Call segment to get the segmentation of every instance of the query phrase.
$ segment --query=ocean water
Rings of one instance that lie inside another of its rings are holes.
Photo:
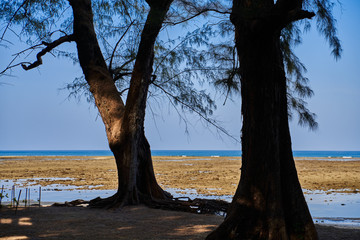
[[[112,156],[111,150],[43,150],[21,151],[13,151],[0,150],[0,156]],[[227,157],[237,157],[241,156],[241,150],[152,150],[152,156],[195,156],[208,157],[212,156]],[[342,159],[360,158],[360,151],[294,151],[293,153],[294,157],[306,157],[329,158],[344,158]]]

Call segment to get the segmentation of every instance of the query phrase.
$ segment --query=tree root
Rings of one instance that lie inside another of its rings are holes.
[[[120,200],[120,197],[118,193],[115,193],[115,194],[111,196],[106,198],[102,198],[98,197],[93,199],[89,201],[89,203],[88,207],[93,208],[103,208],[107,209],[116,208],[122,207],[124,205],[123,201]]]
[[[74,200],[70,202],[65,201],[64,203],[55,203],[50,206],[61,207],[68,207],[83,206],[90,203],[88,202],[90,201],[86,201],[81,199],[76,199],[78,200]]]
[[[226,213],[230,203],[222,200],[208,199],[202,199],[198,198],[194,199],[190,199],[189,197],[183,197],[175,198],[167,196],[167,199],[155,199],[147,197],[147,198],[142,197],[140,202],[137,204],[143,204],[151,208],[177,211],[194,213],[199,214],[216,214],[224,216]],[[65,202],[64,204],[56,203],[52,206],[62,206],[66,207],[83,206],[87,203],[89,208],[102,208],[106,209],[119,208],[123,207],[127,205],[137,205],[135,204],[130,204],[126,201],[124,201],[124,197],[122,197],[117,193],[112,196],[104,199],[98,197],[89,201],[85,201],[80,199],[69,202]]]
[[[203,199],[197,198],[193,200],[187,197],[182,197],[180,198],[174,198],[170,200],[166,201],[160,201],[154,200],[147,204],[145,204],[149,207],[167,210],[171,210],[188,212],[200,214],[214,214],[225,215],[230,204],[230,203],[222,200],[208,199]],[[185,198],[186,200],[181,200]]]

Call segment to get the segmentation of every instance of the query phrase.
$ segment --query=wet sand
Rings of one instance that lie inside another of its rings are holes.
[[[39,184],[45,187],[52,184],[68,185],[69,187],[76,186],[80,189],[117,189],[117,179],[116,166],[113,157],[0,157],[0,179],[29,179],[18,187],[28,187]],[[180,192],[186,192],[187,189],[195,189],[198,194],[213,195],[233,195],[240,178],[241,158],[237,157],[153,157],[154,170],[158,181],[161,186],[165,188],[176,188]],[[300,181],[303,189],[311,191],[318,190],[329,192],[337,192],[356,193],[360,191],[360,161],[330,161],[301,159],[297,158],[296,165]]]
[[[15,213],[14,208],[4,207],[0,209],[0,239],[203,239],[223,221],[223,217],[211,215],[201,215],[179,212],[152,209],[142,206],[133,206],[115,210],[101,210],[75,207],[71,208],[53,207],[32,207],[28,209],[21,208]],[[3,182],[12,179],[28,179],[24,182],[16,181],[19,188],[39,184],[45,187],[54,184],[68,185],[70,189],[76,185],[81,189],[115,189],[117,184],[116,167],[113,157],[0,157],[0,178]],[[230,195],[234,193],[240,177],[240,158],[228,157],[154,157],[154,168],[158,182],[165,188],[176,188],[185,193],[189,189],[195,189],[199,194],[218,195]],[[297,159],[296,163],[302,187],[308,190],[321,190],[330,192],[357,192],[360,188],[360,161],[326,161]],[[360,239],[360,229],[355,227],[333,226],[316,225],[320,240],[351,239]]]

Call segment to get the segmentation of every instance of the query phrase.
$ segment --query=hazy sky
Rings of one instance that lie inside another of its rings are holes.
[[[19,68],[12,72],[15,77],[0,77],[0,92],[0,150],[37,150],[108,149],[104,128],[101,118],[97,118],[97,111],[84,100],[78,102],[74,100],[67,100],[68,91],[64,90],[59,90],[76,77],[81,75],[81,69],[65,59],[56,59],[49,55],[44,58],[44,63],[39,69],[26,72]],[[337,10],[338,28],[344,51],[341,60],[335,61],[330,55],[330,51],[326,42],[315,30],[315,26],[304,37],[304,43],[296,49],[297,54],[309,70],[306,76],[310,79],[310,84],[316,95],[308,101],[310,110],[316,113],[319,126],[317,131],[311,133],[308,129],[297,126],[296,119],[291,122],[292,141],[294,150],[360,150],[360,14],[360,2],[356,0],[343,1],[342,13]],[[165,102],[161,107],[162,114],[154,118],[150,111],[147,112],[145,130],[152,149],[240,149],[240,144],[223,135],[219,135],[215,129],[206,127],[194,116],[188,116],[190,122],[188,127],[189,133],[185,133],[185,125]],[[241,126],[240,105],[240,96],[234,98],[234,102],[228,101],[226,106],[222,106],[223,99],[218,97],[218,110],[213,114],[229,132],[239,139]],[[0,47],[0,66],[1,70],[6,66],[11,56],[18,49]]]

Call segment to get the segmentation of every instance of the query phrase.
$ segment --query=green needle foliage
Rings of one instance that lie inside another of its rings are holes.
[[[225,98],[224,105],[228,98],[240,93],[240,84],[239,65],[234,40],[234,29],[229,20],[231,1],[209,1],[202,3],[190,0],[179,0],[174,3],[169,12],[162,36],[156,43],[152,85],[149,90],[149,96],[157,99],[148,103],[161,101],[167,99],[173,106],[178,107],[181,111],[197,113],[209,123],[217,125],[215,121],[209,118],[217,107],[214,100],[203,85],[207,82],[213,83],[216,89],[224,94]],[[102,0],[93,0],[94,23],[103,54],[120,94],[125,97],[127,92],[143,26],[148,9],[145,1],[125,0],[118,1]],[[71,36],[73,16],[67,0],[53,0],[49,1],[35,0],[5,0],[0,3],[1,36],[0,44],[8,46],[7,36],[11,34],[28,44],[29,48],[15,55],[15,57],[5,69],[2,74],[22,64],[21,57],[25,54],[35,55],[48,44],[63,36]],[[313,92],[308,85],[309,81],[306,77],[306,67],[294,53],[294,48],[302,42],[302,34],[308,31],[313,21],[309,20],[303,20],[287,26],[281,33],[281,44],[288,81],[288,96],[289,116],[298,115],[298,124],[307,126],[311,129],[316,129],[317,125],[314,114],[307,107],[306,99],[312,96]],[[329,43],[333,55],[337,60],[340,56],[342,51],[340,42],[337,36],[336,21],[331,13],[335,3],[329,0],[310,0],[305,2],[304,9],[316,12],[316,27]],[[65,86],[70,92],[69,96],[79,99],[83,96],[90,102],[94,102],[83,76],[79,76]],[[69,48],[57,47],[50,52],[56,56],[67,57],[77,64],[77,55]]]

